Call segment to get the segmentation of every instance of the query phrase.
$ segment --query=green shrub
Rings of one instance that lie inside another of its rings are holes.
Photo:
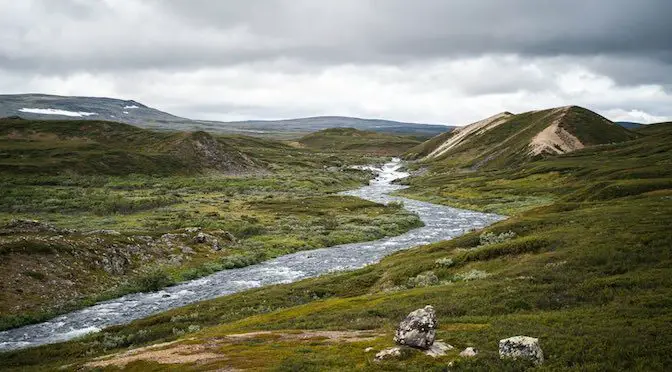
[[[455,263],[452,258],[444,257],[446,258],[441,258],[436,260],[435,263],[436,266],[446,268],[452,267]]]
[[[484,261],[507,255],[516,255],[526,253],[536,252],[550,245],[550,242],[543,238],[533,236],[520,238],[512,241],[487,245],[483,247],[474,249],[463,253],[456,258],[456,261],[462,262],[479,261]]]
[[[163,288],[171,285],[175,283],[173,279],[168,273],[163,270],[159,268],[156,268],[140,276],[134,280],[132,286],[136,288],[138,292],[150,292],[157,291]]]
[[[483,246],[501,243],[513,239],[518,235],[512,231],[508,231],[498,234],[491,232],[486,232],[481,234],[479,238],[480,240],[480,245]]]

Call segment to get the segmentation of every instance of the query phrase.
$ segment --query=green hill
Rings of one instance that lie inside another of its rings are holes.
[[[55,174],[66,170],[82,174],[126,175],[131,173],[168,175],[173,174],[189,174],[211,170],[226,173],[237,173],[255,170],[258,166],[252,157],[242,153],[222,139],[218,139],[204,132],[184,133],[156,132],[121,123],[100,121],[37,121],[14,118],[0,119],[0,171],[6,173],[16,173]]]
[[[589,110],[575,106],[567,106],[548,110],[534,111],[516,115],[506,112],[455,130],[448,136],[444,135],[444,141],[436,137],[428,141],[418,149],[409,151],[408,156],[424,160],[440,162],[450,167],[487,168],[491,169],[518,164],[533,159],[570,152],[589,146],[623,141],[636,138],[638,135]]]
[[[408,136],[399,136],[369,131],[364,131],[352,128],[330,128],[306,135],[298,140],[300,144],[308,148],[329,151],[347,151],[357,153],[379,155],[390,155],[395,156],[401,154],[420,143],[418,139]]]
[[[636,130],[637,133],[648,135],[655,135],[659,134],[664,135],[672,130],[672,122],[665,122],[661,123],[658,123],[646,125],[638,128]]]

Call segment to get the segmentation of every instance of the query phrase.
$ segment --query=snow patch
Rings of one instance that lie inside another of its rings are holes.
[[[55,115],[59,115],[73,117],[84,117],[88,116],[99,115],[97,113],[87,112],[78,111],[78,112],[49,108],[44,109],[38,108],[23,108],[19,110],[21,112],[38,114]]]
[[[122,108],[127,109],[136,109],[140,107],[136,105],[135,105],[127,105]]]

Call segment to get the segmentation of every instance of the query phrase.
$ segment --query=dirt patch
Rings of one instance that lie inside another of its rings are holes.
[[[560,116],[545,129],[536,135],[532,140],[530,144],[531,148],[530,153],[533,155],[539,155],[543,153],[557,154],[561,154],[577,150],[586,147],[578,138],[559,126],[559,124],[571,107],[568,106],[558,109]]]
[[[91,367],[95,368],[100,367],[114,366],[123,367],[129,363],[142,360],[145,361],[150,361],[162,364],[188,364],[197,362],[201,363],[219,360],[226,359],[224,355],[217,353],[203,345],[175,344],[175,342],[154,345],[147,347],[134,349],[123,353],[110,355],[99,358],[92,362],[85,364],[86,367]]]
[[[327,343],[371,341],[384,335],[383,334],[371,331],[353,331],[289,330],[287,331],[262,331],[228,335],[219,338],[204,340],[203,344],[179,344],[175,341],[134,349],[125,352],[99,357],[83,366],[93,368],[99,368],[111,366],[123,367],[130,363],[137,361],[149,361],[161,364],[188,364],[197,363],[202,364],[217,361],[227,360],[227,356],[218,351],[222,346],[252,340],[264,339],[274,342],[291,341],[295,342],[308,341],[318,341]]]
[[[504,112],[471,124],[461,128],[457,128],[452,132],[456,133],[429,154],[425,159],[429,159],[438,157],[450,150],[456,147],[467,140],[468,137],[472,137],[472,135],[480,135],[506,122],[513,114],[506,112]]]

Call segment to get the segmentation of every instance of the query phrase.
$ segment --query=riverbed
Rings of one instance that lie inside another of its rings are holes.
[[[500,215],[454,208],[390,195],[405,187],[392,183],[397,179],[408,177],[407,173],[401,171],[402,163],[398,158],[380,167],[367,167],[378,175],[368,186],[342,193],[381,203],[401,202],[406,209],[418,214],[425,226],[411,230],[401,235],[367,242],[347,244],[326,248],[304,251],[279,257],[262,263],[242,268],[221,271],[205,277],[166,288],[156,292],[131,294],[57,317],[49,321],[0,332],[0,351],[10,350],[69,340],[114,325],[125,324],[140,318],[196,302],[268,285],[292,282],[336,271],[357,269],[376,262],[388,254],[421,245],[453,238],[474,229],[479,229],[503,219]]]

